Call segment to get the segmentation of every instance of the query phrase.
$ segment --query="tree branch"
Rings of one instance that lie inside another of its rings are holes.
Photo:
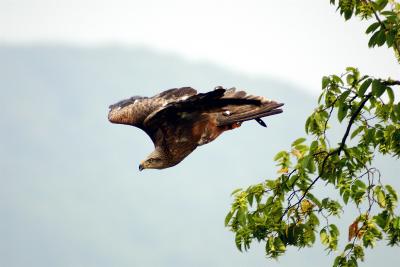
[[[378,13],[375,9],[372,1],[370,0],[367,1],[371,4],[373,12],[373,13],[376,19],[384,30],[387,30],[386,26],[379,17]],[[395,50],[396,50],[399,55],[400,53],[400,48],[398,43],[396,41],[394,44]]]
[[[383,81],[382,83],[387,86],[389,86],[400,85],[400,81],[394,80],[390,80],[386,81]]]
[[[368,94],[360,103],[359,107],[357,109],[352,115],[350,119],[345,133],[343,137],[340,145],[338,149],[337,150],[337,154],[340,155],[341,151],[344,149],[345,143],[347,139],[351,129],[352,125],[353,125],[356,118],[359,114],[366,103],[372,96],[372,94]]]
[[[330,157],[336,154],[339,156],[344,147],[352,126],[353,125],[355,120],[367,102],[372,96],[372,94],[368,94],[360,103],[359,107],[357,109],[352,115],[350,119],[344,135],[341,142],[340,146],[336,149],[327,154],[324,159],[321,166],[321,171],[320,173],[311,183],[304,191],[302,195],[296,203],[291,205],[287,206],[285,210],[281,216],[280,220],[282,220],[285,215],[287,214],[288,210],[295,206],[300,204],[302,200],[306,197],[307,194],[316,182],[321,178],[324,173],[326,163],[329,157]]]

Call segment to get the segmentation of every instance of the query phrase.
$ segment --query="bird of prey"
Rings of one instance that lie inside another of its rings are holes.
[[[244,91],[238,91],[234,88],[226,89],[219,86],[212,91],[205,93],[199,93],[191,87],[173,88],[151,97],[145,97],[135,96],[109,106],[110,110],[108,116],[109,121],[113,123],[131,125],[139,128],[146,132],[154,143],[155,149],[139,166],[139,170],[148,169],[162,169],[174,166],[180,162],[199,146],[206,144],[214,140],[225,131],[240,127],[242,122],[255,119],[261,126],[267,126],[260,118],[281,113],[283,104],[258,96],[249,95]]]

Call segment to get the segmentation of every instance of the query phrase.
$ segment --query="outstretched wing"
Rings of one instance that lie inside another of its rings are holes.
[[[151,114],[155,112],[155,113],[162,109],[170,103],[182,100],[198,93],[195,89],[188,87],[184,87],[182,88],[175,88],[167,90],[150,98],[148,97],[135,96],[118,102],[115,104],[109,106],[110,110],[108,116],[109,121],[113,123],[131,125],[139,128],[145,131],[149,134],[144,124],[145,119]]]

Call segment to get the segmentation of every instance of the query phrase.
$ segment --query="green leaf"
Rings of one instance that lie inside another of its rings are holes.
[[[391,89],[393,88],[387,87],[386,90],[387,93],[389,98],[389,103],[392,104],[394,103],[394,99],[395,99],[393,90]]]
[[[382,29],[378,32],[378,34],[376,38],[376,43],[378,46],[382,46],[385,42],[386,40],[386,36],[385,31],[386,30]]]
[[[321,242],[324,246],[325,245],[329,244],[329,239],[328,235],[326,231],[326,229],[322,229],[320,232],[320,236]]]
[[[400,229],[400,217],[396,217],[398,218],[393,219],[393,228],[398,229]]]
[[[388,47],[392,47],[395,41],[396,37],[397,31],[392,31],[394,30],[390,31],[387,33],[386,42],[388,46]]]
[[[347,204],[350,196],[350,191],[348,190],[346,190],[343,195],[343,200],[345,204]]]
[[[348,243],[345,248],[344,251],[351,250],[354,248],[354,244],[352,243]]]
[[[381,208],[385,208],[386,206],[386,201],[385,197],[384,192],[379,190],[377,193],[377,199],[378,203]]]
[[[380,80],[375,79],[372,83],[372,94],[376,97],[380,97],[384,92],[386,88],[386,87]]]
[[[346,77],[347,84],[351,86],[354,82],[355,80],[355,79],[354,75],[350,74],[349,73]]]
[[[383,11],[379,13],[382,13],[380,14],[385,16],[387,17],[390,16],[396,16],[396,13],[392,11]]]
[[[308,169],[309,173],[314,173],[316,171],[316,167],[314,161],[314,160],[311,156],[307,166],[307,171]]]
[[[306,138],[299,138],[297,139],[293,142],[291,146],[294,147],[304,142],[305,140],[306,142]]]
[[[346,67],[346,71],[349,72],[350,72],[354,73],[358,71],[356,68],[352,67]]]
[[[360,126],[354,131],[353,132],[351,135],[351,139],[352,139],[356,136],[362,131],[365,129],[365,126],[361,125],[363,126]]]
[[[354,183],[355,186],[356,184],[356,186],[364,189],[367,188],[367,187],[364,182],[360,180],[356,180]]]
[[[344,84],[342,80],[339,76],[335,75],[332,75],[332,78],[335,83],[339,84],[339,83],[343,85]]]
[[[373,79],[369,78],[363,82],[358,91],[358,96],[363,97],[365,93],[367,89],[368,89],[372,82],[372,80]]]
[[[375,3],[377,4],[378,10],[383,10],[386,6],[388,4],[388,0],[376,0]]]
[[[349,20],[352,16],[353,12],[352,8],[351,10],[345,10],[344,12],[344,16],[345,20]]]
[[[279,237],[276,237],[274,240],[274,245],[278,250],[282,252],[286,250],[286,248],[282,241]]]
[[[285,156],[288,154],[287,151],[281,151],[277,153],[274,158],[274,161],[276,161]]]
[[[249,193],[247,197],[247,199],[250,207],[251,206],[253,205],[254,195],[253,193]]]
[[[325,75],[322,79],[322,89],[324,89],[328,86],[330,82],[330,78],[326,76]]]
[[[348,267],[358,267],[358,264],[356,258],[355,259],[353,255],[348,261],[347,263]]]
[[[322,92],[318,98],[318,103],[320,103],[322,98],[325,94],[325,92],[323,92],[323,94]]]
[[[318,141],[313,141],[311,144],[309,149],[310,153],[313,153],[318,147]]]
[[[228,226],[229,223],[233,215],[233,213],[234,212],[230,211],[225,218],[225,227]]]
[[[388,224],[389,220],[388,212],[384,211],[383,212],[375,216],[374,215],[374,219],[377,225],[383,229],[385,229]]]
[[[307,193],[307,198],[310,200],[319,207],[321,207],[322,204],[321,203],[313,194],[309,193]]]
[[[380,24],[379,22],[375,22],[373,23],[367,28],[366,33],[368,34],[375,31],[380,25]]]
[[[336,225],[332,224],[328,225],[330,226],[330,232],[332,236],[339,236],[339,231]]]
[[[308,155],[306,156],[302,159],[301,166],[303,169],[306,169],[308,166],[312,157],[312,155]]]
[[[305,131],[308,135],[309,131],[309,127],[311,123],[312,119],[311,120],[311,116],[307,118],[305,125]]]
[[[232,196],[234,195],[238,192],[243,190],[240,188],[236,189],[231,193],[231,197]]]
[[[396,110],[398,120],[400,121],[400,103],[398,103],[394,108],[395,112]]]
[[[244,208],[239,208],[237,212],[237,215],[236,216],[238,221],[241,226],[245,226],[246,224],[246,213]]]
[[[342,258],[341,256],[337,256],[334,261],[333,267],[338,267],[340,262]]]
[[[343,92],[338,98],[338,103],[339,105],[343,104],[351,92],[350,90],[347,90]]]
[[[393,187],[389,185],[385,185],[386,190],[389,192],[389,195],[390,193],[397,202],[398,197],[397,193],[393,188]]]
[[[393,219],[393,228],[396,229],[400,230],[400,217],[395,217],[397,218]]]
[[[240,234],[236,233],[235,240],[236,248],[237,246],[238,250],[242,252],[242,238]]]
[[[349,109],[349,106],[346,104],[344,103],[340,105],[338,111],[338,118],[339,122],[343,122],[341,121],[346,117],[348,109]]]
[[[375,46],[377,42],[377,38],[380,32],[381,31],[378,31],[374,33],[371,37],[368,43],[369,48],[370,47],[374,47]]]
[[[366,190],[359,190],[357,191],[353,194],[353,198],[357,206],[361,203],[366,192],[364,191]]]

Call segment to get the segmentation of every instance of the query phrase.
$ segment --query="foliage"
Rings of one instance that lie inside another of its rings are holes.
[[[400,21],[399,16],[400,8],[400,4],[393,0],[378,0],[374,1],[368,0],[330,0],[331,4],[337,5],[337,8],[347,21],[354,15],[366,20],[371,19],[376,20],[367,28],[366,33],[370,35],[370,39],[368,45],[369,47],[382,46],[386,43],[388,47],[393,47],[397,57],[399,57],[400,45]]]
[[[394,89],[398,89],[400,82],[389,78],[383,79],[361,74],[357,68],[347,67],[345,74],[322,77],[322,93],[318,100],[318,106],[305,122],[305,130],[309,137],[309,142],[304,138],[299,138],[292,143],[290,150],[279,152],[274,158],[278,167],[278,177],[249,187],[245,190],[240,189],[233,191],[234,200],[224,222],[235,234],[236,247],[241,251],[249,249],[252,241],[265,242],[265,249],[267,257],[276,258],[284,254],[289,245],[301,248],[314,245],[318,238],[330,253],[337,251],[340,234],[338,227],[331,222],[332,217],[339,217],[342,213],[342,205],[355,204],[359,214],[348,227],[348,243],[335,259],[333,266],[357,266],[357,262],[364,259],[364,249],[375,245],[378,240],[386,239],[389,246],[400,245],[400,217],[396,213],[398,197],[396,192],[389,184],[383,184],[379,170],[373,166],[373,160],[376,154],[387,154],[398,158],[400,154],[400,103],[395,98]],[[400,40],[400,5],[394,1],[381,0],[373,1],[349,0],[330,0],[347,20],[355,14],[362,19],[372,19],[376,20],[367,28],[367,34],[371,34],[369,46],[380,46],[386,43],[388,47],[393,47],[398,55]],[[337,145],[332,145],[327,136],[330,125],[336,116],[340,124],[344,125],[344,133]],[[313,194],[314,185],[322,186],[322,182],[336,190],[338,199],[331,197],[319,198]]]

